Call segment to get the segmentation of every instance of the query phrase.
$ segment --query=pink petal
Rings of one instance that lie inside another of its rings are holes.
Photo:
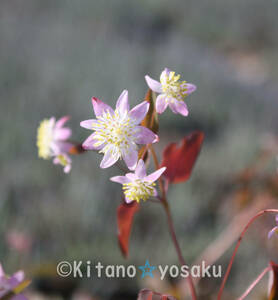
[[[114,154],[113,156],[109,150],[104,154],[104,156],[100,164],[100,168],[107,168],[111,166],[116,163],[116,162],[118,159]]]
[[[90,119],[88,120],[87,120],[80,122],[80,126],[84,128],[92,130],[92,125],[98,121],[95,119]]]
[[[276,215],[275,219],[278,226],[278,215]]]
[[[5,274],[2,266],[0,263],[0,278],[5,276]]]
[[[128,173],[125,175],[130,181],[134,181],[138,179],[138,176],[136,174],[132,173]]]
[[[11,300],[27,300],[27,298],[21,294],[16,294],[18,295],[12,296]]]
[[[131,110],[129,114],[131,118],[132,119],[138,124],[143,120],[147,113],[149,108],[149,103],[146,101],[143,102],[136,106]]]
[[[141,158],[138,162],[137,167],[136,165],[135,173],[138,178],[141,179],[145,177],[146,177],[146,170],[144,161]]]
[[[59,128],[55,130],[54,134],[54,138],[57,140],[65,140],[69,138],[71,136],[72,132],[70,128]]]
[[[19,282],[23,281],[25,276],[24,272],[23,271],[19,271],[15,273],[12,277],[14,278]]]
[[[269,231],[268,235],[268,239],[270,239],[273,235],[274,234],[278,232],[278,226],[275,226],[274,228]]]
[[[96,134],[97,133],[94,133],[92,134],[83,142],[82,147],[86,150],[99,150],[103,148],[103,144],[98,146],[93,145],[98,142],[99,142],[99,140],[95,138]]]
[[[126,90],[124,90],[118,99],[116,104],[116,108],[118,109],[121,114],[124,114],[128,112],[129,110],[128,93],[128,91]]]
[[[135,200],[132,199],[127,198],[129,197],[125,197],[125,201],[128,205],[129,204]]]
[[[146,181],[153,182],[157,180],[163,173],[166,169],[166,167],[163,167],[152,173],[146,177],[145,178]]]
[[[113,176],[115,177],[111,177],[110,180],[114,182],[116,182],[122,184],[128,183],[130,182],[130,178],[129,180],[126,176]]]
[[[68,153],[70,150],[74,145],[73,143],[61,141],[60,141],[56,142],[56,143],[59,149],[58,153]]]
[[[155,134],[149,129],[145,127],[141,126],[136,126],[136,132],[134,135],[135,139],[136,138],[135,142],[138,144],[147,144],[154,143],[158,141],[158,136]]]
[[[64,173],[68,174],[71,170],[71,165],[70,164],[66,166],[65,166],[63,170],[64,172]]]
[[[157,190],[154,188],[154,195],[152,196],[156,197],[158,194]]]
[[[65,116],[61,118],[56,122],[56,123],[55,127],[58,128],[64,127],[63,126],[70,118],[70,116]]]
[[[129,148],[127,152],[123,153],[123,158],[127,166],[130,170],[134,170],[136,167],[138,158],[138,154],[137,150]]]
[[[188,116],[188,109],[186,104],[184,103],[186,102],[175,100],[177,99],[174,99],[174,103],[170,102],[169,105],[172,111],[177,114],[178,113],[184,116]]]
[[[171,71],[170,69],[166,67],[163,71],[164,72],[165,72],[168,77]]]
[[[186,84],[187,88],[187,93],[188,95],[194,92],[197,88],[194,84],[188,83]]]
[[[160,114],[164,112],[168,105],[168,103],[166,101],[166,96],[163,94],[162,94],[158,96],[156,100],[156,111]]]
[[[146,74],[145,79],[150,89],[157,93],[162,93],[162,87],[161,83],[153,79],[147,75]]]
[[[105,112],[109,111],[112,115],[114,113],[113,109],[108,105],[103,102],[97,98],[96,97],[92,97],[92,103],[94,111],[96,116],[100,116],[101,115]]]

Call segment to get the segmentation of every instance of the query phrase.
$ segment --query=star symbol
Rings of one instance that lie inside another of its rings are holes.
[[[153,277],[152,271],[156,269],[156,267],[154,266],[150,266],[149,262],[147,259],[144,266],[140,266],[138,267],[142,272],[141,278],[145,278],[143,277],[148,276]]]

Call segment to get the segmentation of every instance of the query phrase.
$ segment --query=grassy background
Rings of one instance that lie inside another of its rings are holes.
[[[186,118],[173,115],[169,110],[160,117],[161,127],[161,144],[157,146],[158,153],[162,151],[162,146],[171,141],[177,141],[192,130],[199,129],[204,131],[206,136],[202,152],[190,181],[171,188],[169,194],[177,232],[188,261],[192,262],[202,250],[225,226],[227,221],[217,210],[222,200],[217,194],[220,184],[226,181],[252,161],[266,134],[277,133],[278,57],[278,2],[274,0],[265,1],[253,0],[240,1],[152,0],[133,1],[129,0],[73,1],[2,0],[0,4],[0,140],[1,182],[0,216],[1,226],[0,260],[10,272],[20,266],[28,270],[33,266],[65,259],[82,259],[101,260],[108,263],[125,263],[117,246],[115,212],[120,200],[120,187],[108,181],[109,177],[117,174],[117,168],[102,170],[98,168],[100,157],[91,152],[73,159],[73,171],[68,175],[64,175],[61,169],[37,158],[36,139],[36,129],[41,119],[56,116],[71,115],[70,125],[73,129],[74,140],[84,140],[90,132],[79,127],[79,122],[93,116],[89,97],[96,96],[113,105],[123,89],[128,89],[132,106],[141,101],[147,88],[143,77],[146,73],[157,78],[164,67],[168,67],[182,74],[182,78],[197,85],[198,89],[188,100],[190,115]],[[129,263],[142,264],[147,258],[154,264],[177,263],[175,252],[170,242],[163,211],[152,203],[145,203],[136,219],[131,241]],[[255,239],[241,256],[242,262],[252,258],[253,263],[238,269],[241,276],[250,279],[266,264],[268,257],[257,250]],[[32,237],[33,245],[30,253],[20,254],[10,249],[4,238],[9,230],[19,230]],[[104,280],[90,285],[90,290],[106,299],[122,284],[117,281],[108,288]],[[242,280],[235,276],[229,289],[242,288]],[[139,281],[136,288],[143,285]]]

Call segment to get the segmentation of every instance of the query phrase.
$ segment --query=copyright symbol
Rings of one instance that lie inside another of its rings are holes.
[[[57,274],[62,277],[68,277],[72,272],[72,266],[69,262],[65,261],[61,261],[63,262],[58,263],[57,268]]]

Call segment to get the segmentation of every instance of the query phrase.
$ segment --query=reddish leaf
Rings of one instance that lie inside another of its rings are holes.
[[[172,143],[167,146],[164,150],[163,155],[163,160],[160,167],[165,166],[168,167],[164,173],[164,176],[168,179],[170,183],[179,183],[188,180],[191,174],[192,170],[197,158],[201,148],[203,141],[205,135],[201,132],[197,131],[185,137],[182,141],[181,148],[176,143]]]
[[[147,114],[143,121],[142,120],[141,125],[148,128],[154,132],[155,133],[157,133],[159,128],[158,121],[157,113],[155,107],[155,93],[151,90],[149,88],[148,92],[147,92],[144,100],[150,103],[150,106]]]
[[[118,239],[121,250],[123,255],[126,257],[128,256],[129,239],[131,231],[134,215],[137,211],[139,208],[139,204],[135,201],[130,204],[123,203],[118,207],[117,212],[118,235]]]
[[[270,264],[271,268],[270,273],[269,287],[268,296],[268,300],[277,300],[278,298],[278,265],[271,261]]]

